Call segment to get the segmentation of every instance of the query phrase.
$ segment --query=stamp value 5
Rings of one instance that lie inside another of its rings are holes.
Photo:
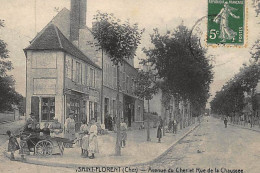
[[[208,20],[207,39],[207,43],[210,44],[218,44],[239,45],[243,45],[245,41],[245,0],[208,0]]]

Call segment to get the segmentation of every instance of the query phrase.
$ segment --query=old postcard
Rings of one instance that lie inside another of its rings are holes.
[[[54,0],[1,0],[0,7],[0,172],[20,172],[24,173],[69,172],[170,173],[260,173],[260,167],[260,31],[260,0]]]

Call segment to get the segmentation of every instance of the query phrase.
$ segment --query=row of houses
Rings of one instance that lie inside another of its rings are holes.
[[[106,123],[108,117],[114,118],[118,113],[127,123],[129,127],[138,128],[143,122],[143,117],[144,111],[147,106],[143,99],[136,97],[134,93],[136,84],[135,81],[138,71],[134,66],[134,59],[125,60],[119,68],[120,80],[119,109],[117,109],[117,104],[116,100],[117,92],[117,69],[113,64],[108,55],[98,47],[94,46],[96,42],[90,28],[86,26],[87,0],[71,0],[71,9],[63,9],[42,29],[24,50],[26,57],[26,114],[28,117],[31,112],[35,114],[40,123],[51,122],[56,117],[63,125],[70,112],[75,115],[76,127],[78,131],[82,120],[87,120],[87,122],[93,118],[100,123]],[[190,115],[187,105],[181,103],[176,107],[173,97],[170,103],[166,106],[162,104],[163,94],[161,90],[150,102],[151,112],[155,112],[164,119],[167,123],[173,119],[183,120]],[[183,115],[176,118],[177,114]],[[179,107],[178,110],[173,109]]]
[[[76,129],[79,129],[82,120],[89,120],[93,118],[98,122],[105,123],[106,117],[115,117],[118,110],[121,117],[127,122],[129,127],[135,126],[139,126],[143,121],[144,101],[134,95],[135,82],[135,78],[138,72],[134,65],[133,59],[125,60],[120,67],[120,93],[119,95],[120,107],[119,111],[117,108],[116,99],[117,93],[116,89],[117,85],[117,73],[116,68],[111,61],[108,55],[104,53],[96,47],[88,44],[96,42],[90,30],[86,25],[86,13],[87,5],[86,0],[71,0],[71,10],[64,8],[37,34],[28,47],[24,49],[26,57],[26,116],[33,112],[41,123],[52,121],[56,117],[63,125],[70,112],[75,114]]]

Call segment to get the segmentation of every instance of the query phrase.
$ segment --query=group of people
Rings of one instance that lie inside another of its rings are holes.
[[[79,141],[81,148],[81,156],[84,158],[90,157],[88,158],[93,159],[95,158],[95,153],[97,153],[99,152],[97,138],[98,132],[98,128],[96,124],[95,119],[92,119],[89,123],[88,125],[86,121],[87,120],[83,120],[82,124],[80,128],[80,143]]]
[[[30,155],[30,152],[32,148],[34,148],[35,143],[37,143],[38,139],[37,140],[38,136],[51,136],[55,137],[56,136],[60,136],[60,134],[62,134],[63,129],[61,123],[59,123],[57,118],[54,118],[53,124],[49,125],[48,121],[44,123],[44,127],[41,129],[39,124],[34,114],[32,112],[29,117],[26,121],[25,125],[23,129],[19,135],[20,139],[20,143],[18,143],[16,137],[19,137],[14,135],[9,131],[6,132],[9,137],[8,150],[11,154],[10,160],[15,160],[14,155],[15,151],[19,150],[19,154],[21,155],[22,160],[25,160],[25,155]],[[30,140],[27,139],[31,138],[30,139]]]
[[[169,121],[168,127],[168,131],[171,132],[172,131],[175,135],[177,132],[177,121],[176,120],[173,120]]]
[[[157,133],[158,143],[162,142],[161,141],[161,139],[163,135],[163,129],[164,123],[162,118],[160,116],[159,121],[157,128]],[[171,120],[168,125],[168,129],[169,133],[171,130],[175,135],[177,132],[177,125],[178,125],[176,121],[177,120]]]

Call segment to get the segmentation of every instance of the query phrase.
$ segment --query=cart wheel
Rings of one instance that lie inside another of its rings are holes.
[[[35,154],[38,156],[42,156],[46,157],[52,155],[53,145],[50,141],[46,140],[41,140],[43,141],[39,141],[35,146]]]

